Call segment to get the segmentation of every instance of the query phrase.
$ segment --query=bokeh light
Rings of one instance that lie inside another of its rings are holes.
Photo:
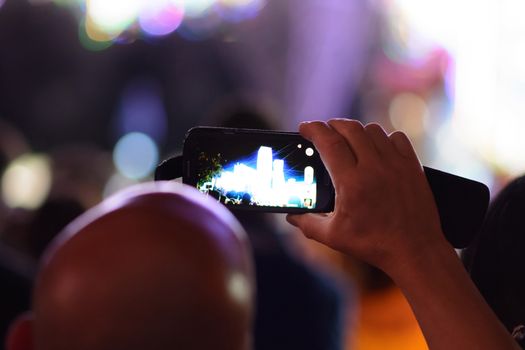
[[[442,123],[449,123],[447,117],[451,117],[450,125],[442,130],[462,136],[458,140],[462,147],[468,149],[468,155],[492,171],[515,176],[525,172],[525,138],[521,135],[525,127],[525,88],[525,64],[525,23],[520,16],[525,10],[525,2],[518,0],[483,0],[475,2],[418,0],[394,0],[407,26],[405,38],[409,50],[421,52],[433,47],[445,48],[452,56],[453,66],[447,76],[452,107],[449,115],[442,118]],[[469,171],[465,165],[465,172]]]
[[[218,29],[222,23],[222,19],[218,13],[213,11],[204,17],[187,18],[185,19],[177,32],[180,36],[187,40],[192,41],[197,41],[204,40],[212,36]]]
[[[462,132],[453,127],[450,120],[441,125],[437,130],[433,130],[432,137],[435,141],[437,153],[431,162],[430,166],[440,169],[446,169],[453,173],[460,174],[464,176],[481,182],[492,188],[494,182],[494,177],[491,171],[485,165],[482,158],[468,147],[462,140],[463,137]]]
[[[493,3],[484,1],[480,3],[479,9],[470,15],[471,24],[461,31],[458,40],[468,46],[464,47],[458,45],[456,52],[456,118],[454,127],[462,131],[464,142],[471,148],[475,150],[495,169],[504,169],[513,176],[525,172],[525,138],[521,135],[525,127],[525,89],[525,70],[522,63],[525,58],[525,22],[515,14],[523,13],[525,6],[524,2],[507,0]]]
[[[102,31],[110,35],[118,35],[134,22],[141,9],[141,0],[86,0],[87,18],[97,27]]]
[[[425,100],[421,97],[413,93],[400,93],[393,98],[389,107],[389,116],[392,126],[396,129],[404,131],[412,138],[416,138],[420,137],[424,134],[428,116],[428,109]]]
[[[52,176],[49,159],[46,156],[38,154],[24,154],[11,162],[8,166],[2,177],[2,193],[3,199],[7,206],[14,208],[36,209],[42,204],[47,197],[51,188]]]
[[[443,47],[449,49],[455,45],[457,37],[456,35],[459,26],[464,25],[466,11],[473,11],[472,3],[453,1],[455,0],[442,0],[438,1],[432,0],[395,0],[401,11],[400,15],[407,19],[410,29],[410,34],[406,38],[412,48],[417,50],[426,47],[432,46],[438,43]]]
[[[252,295],[252,291],[250,285],[250,283],[242,273],[236,272],[232,273],[228,281],[228,291],[232,299],[239,304],[243,304],[249,301]]]
[[[265,4],[265,0],[220,0],[219,3],[223,6],[219,7],[222,17],[229,21],[236,22],[248,19],[255,16],[259,11]]]
[[[184,15],[184,5],[182,0],[177,1],[171,0],[150,0],[140,13],[139,16],[139,23],[142,30],[150,35],[159,36],[166,35],[177,29],[181,23]]]
[[[110,42],[118,36],[121,32],[116,32],[112,33],[104,30],[94,22],[91,17],[87,17],[85,21],[83,22],[86,35],[92,40],[98,42]]]
[[[200,17],[201,17],[207,14],[205,13],[210,10],[212,8],[216,1],[214,0],[185,0],[184,3],[187,16],[191,18]]]
[[[257,15],[265,5],[267,0],[31,0],[35,5],[52,2],[56,5],[69,7],[81,21],[81,28],[78,37],[86,49],[96,51],[109,47],[111,43],[119,43],[132,41],[143,36],[164,36],[180,29],[183,37],[193,40],[200,40],[209,37],[210,33],[215,32],[223,22],[237,22],[249,19]],[[92,42],[100,42],[105,44],[97,46]],[[1,4],[4,0],[0,0]]]
[[[137,132],[132,132],[122,137],[117,143],[113,152],[113,157],[115,165],[121,174],[128,178],[137,180],[146,178],[152,174],[158,162],[159,156],[158,147],[151,137],[145,134]]]
[[[79,27],[79,40],[82,46],[86,49],[92,51],[100,51],[105,49],[111,46],[113,42],[112,41],[114,38],[105,33],[100,31],[90,23],[89,19],[80,22]]]
[[[133,132],[139,132],[145,134],[154,139],[157,143],[161,143],[164,139],[166,135],[167,125],[167,115],[161,95],[162,90],[157,81],[149,78],[137,78],[128,83],[123,92],[120,101],[116,119],[116,132],[118,137]]]

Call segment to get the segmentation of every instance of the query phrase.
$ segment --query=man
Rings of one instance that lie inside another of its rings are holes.
[[[250,347],[253,295],[251,259],[244,231],[232,215],[222,206],[208,199],[189,187],[173,183],[140,185],[110,198],[69,225],[49,249],[43,261],[34,292],[32,315],[18,320],[13,327],[7,344],[9,350],[48,349],[130,350],[135,349],[207,349],[244,350]]]

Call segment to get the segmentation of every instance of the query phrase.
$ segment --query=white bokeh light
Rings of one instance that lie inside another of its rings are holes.
[[[447,49],[454,59],[454,70],[452,76],[453,91],[452,130],[461,136],[458,141],[468,148],[473,156],[481,159],[493,169],[503,170],[513,176],[525,172],[525,138],[523,134],[525,127],[525,58],[525,22],[522,18],[525,8],[525,2],[521,0],[438,1],[432,0],[395,0],[414,35],[419,36],[434,44]]]
[[[233,300],[241,304],[249,302],[252,293],[250,283],[245,276],[241,273],[232,273],[228,282],[228,291]]]
[[[36,209],[44,202],[48,195],[51,187],[52,177],[49,160],[46,156],[38,154],[26,154],[19,157],[10,163],[3,175],[2,180],[2,193],[3,199],[7,206],[14,208]]]
[[[87,16],[101,29],[109,33],[117,33],[122,31],[128,27],[136,18],[141,8],[142,2],[141,0],[88,0],[86,2]]]

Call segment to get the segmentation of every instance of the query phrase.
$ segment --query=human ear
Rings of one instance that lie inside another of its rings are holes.
[[[8,334],[6,338],[6,350],[34,350],[33,341],[33,315],[30,313],[26,313],[19,316],[14,320],[9,329]]]

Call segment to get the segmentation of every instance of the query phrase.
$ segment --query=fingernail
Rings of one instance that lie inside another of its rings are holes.
[[[402,156],[407,157],[411,154],[412,146],[408,138],[403,133],[397,132],[391,138],[391,139],[398,151]]]
[[[286,217],[287,222],[294,226],[297,226],[297,221],[295,216],[291,214],[288,214]]]

